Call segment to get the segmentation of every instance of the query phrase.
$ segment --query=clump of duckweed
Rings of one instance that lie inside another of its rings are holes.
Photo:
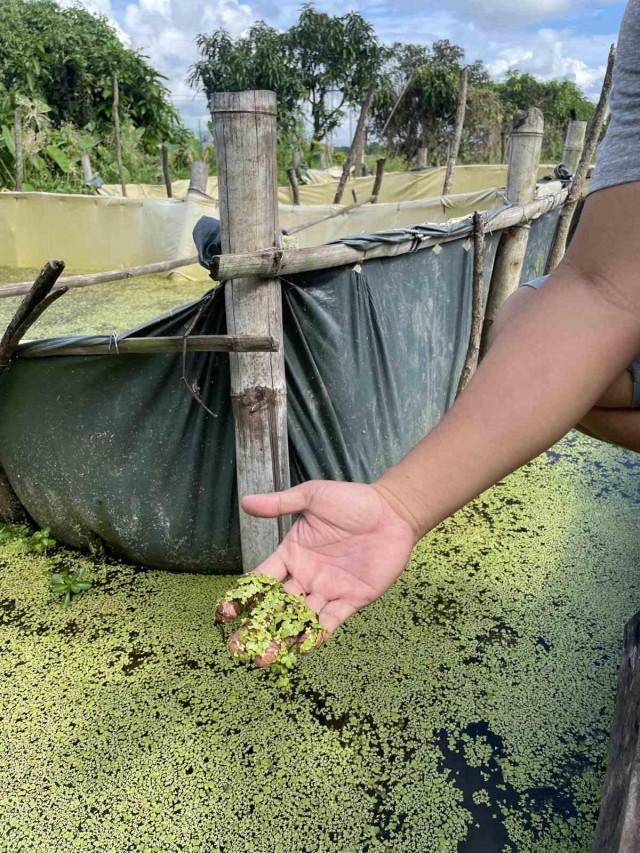
[[[304,655],[317,648],[324,639],[324,633],[316,614],[306,606],[304,599],[300,596],[287,593],[281,583],[268,575],[253,573],[240,578],[233,589],[225,593],[216,605],[215,618],[219,624],[231,623],[244,614],[247,618],[229,639],[229,650],[240,661],[262,667],[268,666],[272,672],[278,676],[278,684],[282,687],[290,687],[290,673],[300,656]]]
[[[409,569],[382,599],[352,618],[325,646],[297,663],[289,693],[232,660],[211,616],[215,603],[238,579],[140,570],[122,563],[75,554],[70,564],[87,566],[95,586],[66,609],[52,605],[47,558],[29,551],[19,536],[0,539],[0,851],[4,853],[156,853],[376,853],[460,853],[516,850],[525,853],[583,853],[590,847],[614,701],[624,622],[640,608],[639,460],[630,454],[573,435],[462,510],[417,546]]]

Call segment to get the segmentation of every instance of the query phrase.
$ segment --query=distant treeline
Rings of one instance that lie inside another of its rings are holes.
[[[207,157],[214,172],[216,154],[186,129],[170,100],[164,79],[141,53],[125,47],[107,20],[78,6],[62,7],[52,0],[0,0],[0,186],[15,186],[15,111],[21,114],[25,189],[82,190],[81,155],[90,154],[93,168],[107,182],[118,181],[114,150],[113,79],[119,82],[124,174],[126,181],[159,181],[159,146],[164,143],[168,148],[172,177],[185,176],[193,159]],[[444,40],[428,45],[404,44],[382,45],[371,24],[355,12],[333,17],[305,5],[296,24],[282,33],[259,21],[243,36],[234,40],[223,29],[197,37],[199,58],[190,71],[190,84],[208,97],[217,91],[262,88],[275,90],[279,98],[279,172],[295,158],[313,160],[326,151],[326,139],[345,119],[347,109],[358,110],[372,85],[375,91],[368,119],[370,150],[382,150],[397,169],[412,164],[419,151],[431,166],[444,162],[454,119],[460,69],[466,64],[463,48]],[[463,162],[498,162],[503,160],[509,125],[515,111],[534,105],[543,109],[546,125],[543,160],[559,160],[568,114],[589,119],[594,107],[570,81],[541,81],[513,70],[502,82],[493,82],[481,60],[468,65],[467,115],[459,158]]]

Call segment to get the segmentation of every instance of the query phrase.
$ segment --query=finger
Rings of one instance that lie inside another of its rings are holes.
[[[283,586],[286,592],[295,595],[304,596],[305,594],[304,588],[302,586],[295,578],[290,578]]]
[[[312,483],[308,482],[283,491],[265,494],[251,495],[244,496],[241,501],[242,509],[249,514],[258,517],[273,517],[284,514],[297,513],[304,511],[308,507],[313,490]]]
[[[285,563],[278,550],[273,553],[257,567],[253,571],[253,573],[268,575],[283,583],[288,573]]]
[[[305,602],[307,606],[317,614],[320,613],[327,603],[327,599],[324,597],[316,593],[312,593],[305,597]]]
[[[321,611],[318,618],[320,623],[329,635],[333,634],[337,628],[344,623],[344,621],[356,612],[356,608],[351,604],[344,600],[332,600]]]

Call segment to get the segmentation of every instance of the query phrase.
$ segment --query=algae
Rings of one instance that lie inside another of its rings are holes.
[[[640,462],[633,455],[574,434],[481,497],[417,545],[410,567],[384,598],[354,617],[323,648],[301,661],[292,675],[291,692],[284,696],[265,672],[235,665],[212,619],[215,604],[236,579],[143,570],[104,558],[75,557],[93,578],[93,586],[62,609],[50,592],[46,558],[27,549],[21,537],[0,537],[0,842],[6,853],[128,853],[186,851],[236,853],[357,853],[380,850],[408,853],[517,850],[523,853],[579,853],[589,851],[605,758],[624,623],[640,607],[638,505],[640,498]]]

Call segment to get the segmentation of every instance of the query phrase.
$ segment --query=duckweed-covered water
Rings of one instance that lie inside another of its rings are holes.
[[[88,565],[96,583],[64,611],[50,593],[47,560],[30,552],[19,532],[0,540],[0,848],[8,853],[143,853],[360,853],[379,850],[407,853],[520,851],[526,853],[576,853],[590,849],[604,764],[624,622],[640,608],[639,463],[635,456],[574,434],[461,511],[418,545],[406,573],[382,600],[351,619],[328,645],[298,666],[290,693],[280,692],[269,675],[232,662],[212,618],[215,601],[233,579],[153,571],[70,553],[69,565]]]
[[[589,850],[605,756],[624,621],[639,608],[638,462],[623,453],[574,435],[475,502],[420,543],[406,573],[383,599],[353,618],[325,648],[299,665],[290,694],[280,692],[266,673],[248,670],[231,661],[211,617],[216,599],[232,580],[140,570],[113,562],[91,562],[96,584],[63,611],[49,593],[46,560],[28,553],[21,538],[0,544],[0,850],[5,851],[111,851],[206,851],[303,853],[321,851],[525,851],[567,853]]]
[[[71,290],[54,303],[28,332],[27,338],[41,338],[58,335],[105,334],[125,331],[200,297],[214,283],[205,281],[192,282],[176,277],[156,277],[137,278]],[[4,283],[34,280],[38,271],[34,269],[15,269],[0,267],[0,281]],[[4,329],[14,313],[20,301],[20,296],[0,300],[0,330]],[[65,269],[64,275],[83,271]]]

